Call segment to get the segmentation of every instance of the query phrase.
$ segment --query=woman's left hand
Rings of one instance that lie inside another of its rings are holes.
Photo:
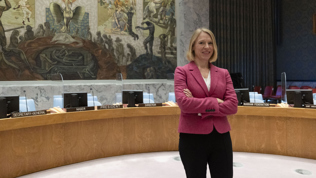
[[[183,91],[185,95],[189,98],[193,98],[193,96],[189,89],[184,89]]]

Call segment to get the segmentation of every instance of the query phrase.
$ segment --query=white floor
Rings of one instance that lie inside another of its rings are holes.
[[[184,170],[178,152],[158,152],[154,153],[149,153],[129,155],[106,158],[88,161],[43,171],[28,175],[23,176],[20,178],[185,178]],[[316,178],[316,160],[306,159],[293,157],[273,155],[237,152],[234,152],[234,178],[312,178]],[[209,172],[206,177],[210,177]]]

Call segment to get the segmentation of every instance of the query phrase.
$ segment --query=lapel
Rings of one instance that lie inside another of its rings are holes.
[[[194,61],[190,62],[188,68],[189,66],[189,70],[191,74],[195,79],[200,86],[203,90],[206,96],[209,96],[209,93],[206,85],[204,80],[203,79],[201,74],[198,68],[194,62],[192,62]],[[212,80],[211,82],[213,83]]]
[[[217,83],[219,79],[218,71],[218,67],[217,67],[214,65],[210,63],[211,77],[211,86],[209,94],[210,97],[213,92],[214,92],[217,85]]]

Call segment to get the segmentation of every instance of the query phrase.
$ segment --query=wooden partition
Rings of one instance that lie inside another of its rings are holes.
[[[180,109],[176,107],[158,107],[156,108],[135,108],[89,111],[28,117],[11,119],[0,119],[0,178],[15,177],[47,169],[70,164],[94,159],[127,154],[161,151],[174,151],[178,150],[179,135],[177,131]],[[238,114],[228,117],[232,127],[231,133],[234,151],[239,151],[285,155],[316,159],[316,110],[310,109],[296,109],[244,107],[239,107]]]
[[[229,121],[232,127],[231,133],[234,151],[248,152],[273,154],[291,156],[306,158],[316,159],[316,109],[292,108],[273,108],[243,107],[239,107],[237,115],[229,116]]]

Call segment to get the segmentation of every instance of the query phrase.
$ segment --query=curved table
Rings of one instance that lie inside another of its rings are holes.
[[[78,112],[46,115],[9,119],[0,119],[0,177],[15,177],[47,169],[74,163],[100,158],[128,154],[161,151],[178,151],[178,134],[177,130],[180,111],[179,107],[157,107],[155,108],[129,108]],[[316,159],[316,110],[311,109],[239,107],[237,114],[229,117],[232,128],[231,133],[234,151],[252,152],[284,155]]]

